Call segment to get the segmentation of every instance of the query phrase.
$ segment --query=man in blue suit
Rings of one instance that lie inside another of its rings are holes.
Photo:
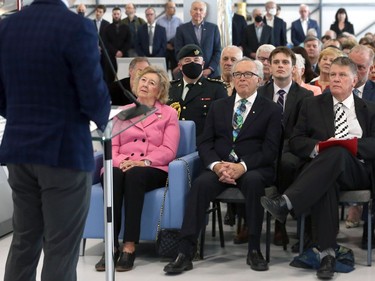
[[[273,28],[273,43],[270,44],[272,44],[276,47],[281,46],[286,46],[287,44],[286,31],[286,25],[285,21],[280,18],[276,16],[277,8],[276,3],[272,1],[269,1],[265,3],[266,14],[263,19],[264,24],[269,26]]]
[[[299,8],[300,17],[301,18],[297,20],[292,22],[291,31],[291,39],[294,46],[298,46],[302,43],[303,43],[306,37],[307,31],[310,29],[315,29],[317,33],[317,37],[320,38],[320,29],[318,25],[317,21],[314,20],[309,18],[309,8],[306,4],[301,4]]]
[[[218,26],[210,22],[204,21],[207,11],[207,6],[205,2],[199,0],[192,2],[190,13],[192,18],[191,21],[179,26],[176,31],[175,44],[175,53],[178,54],[181,48],[188,44],[193,44],[197,45],[201,48],[204,55],[204,59],[205,63],[203,73],[203,77],[215,77],[220,76],[219,66],[221,51],[220,35]]]
[[[354,88],[353,92],[360,97],[366,100],[375,102],[375,83],[368,79],[369,72],[374,58],[374,53],[372,49],[364,45],[358,45],[353,47],[350,52],[348,56],[357,66],[357,71],[358,81]]]
[[[155,23],[156,14],[154,8],[149,7],[145,11],[147,24],[142,25],[138,30],[137,33],[136,51],[139,56],[154,57],[165,57],[166,53],[167,41],[166,36],[166,32],[165,28]]]
[[[69,11],[67,5],[72,5],[74,0],[62,2],[61,0],[35,0],[29,7],[1,21],[0,27],[0,114],[7,120],[4,134],[0,149],[0,162],[7,164],[9,172],[9,182],[12,189],[14,210],[13,221],[13,239],[10,248],[5,270],[5,281],[36,281],[36,269],[43,248],[44,257],[41,281],[76,281],[76,265],[78,260],[79,246],[88,210],[91,190],[91,172],[94,167],[93,150],[89,125],[92,119],[101,130],[105,128],[110,109],[110,100],[101,69],[97,33],[92,21]]]

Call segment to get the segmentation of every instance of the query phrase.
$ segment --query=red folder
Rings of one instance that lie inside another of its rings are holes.
[[[319,142],[318,146],[319,152],[323,151],[328,148],[334,146],[341,146],[345,148],[354,156],[358,155],[357,154],[358,146],[358,139],[356,138],[351,138],[353,139],[332,140]]]

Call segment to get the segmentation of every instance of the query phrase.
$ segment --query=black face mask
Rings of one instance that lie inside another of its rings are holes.
[[[255,22],[259,23],[262,22],[262,16],[258,15],[255,17]]]
[[[186,64],[182,66],[182,71],[187,77],[191,79],[195,79],[199,77],[199,76],[202,72],[202,66],[203,65],[192,62],[187,64]]]
[[[78,15],[80,15],[84,17],[85,15],[85,13],[83,12],[78,12]]]

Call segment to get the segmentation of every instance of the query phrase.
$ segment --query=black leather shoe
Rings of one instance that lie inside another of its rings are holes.
[[[281,196],[279,196],[273,199],[271,199],[265,196],[261,196],[261,205],[269,212],[270,212],[273,217],[282,223],[284,223],[289,212],[285,198]]]
[[[131,253],[125,252],[121,252],[120,256],[118,260],[115,268],[117,272],[122,272],[129,271],[132,269],[133,269],[135,257],[135,252]]]
[[[175,260],[176,261],[171,262],[164,267],[164,272],[168,273],[177,274],[184,272],[182,271],[187,271],[193,269],[193,265],[191,260],[184,254],[180,252]]]
[[[334,276],[335,268],[335,257],[328,255],[321,260],[320,266],[317,272],[317,277],[320,279],[330,279]]]
[[[102,272],[100,271],[105,271],[105,254],[104,252],[100,260],[95,266],[96,271]],[[114,263],[116,264],[117,261],[119,257],[119,251],[117,250],[114,254]]]
[[[255,270],[256,271],[265,271],[269,269],[267,261],[264,258],[261,252],[259,251],[253,250],[255,251],[249,251],[247,257],[247,264],[250,265],[251,269]]]

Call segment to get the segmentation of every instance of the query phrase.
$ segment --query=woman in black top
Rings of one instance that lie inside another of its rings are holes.
[[[353,34],[354,34],[354,28],[352,24],[348,21],[348,16],[346,11],[344,8],[340,8],[336,13],[335,18],[335,22],[330,26],[330,30],[332,30],[336,32],[337,36],[341,35],[343,32],[347,32]]]

